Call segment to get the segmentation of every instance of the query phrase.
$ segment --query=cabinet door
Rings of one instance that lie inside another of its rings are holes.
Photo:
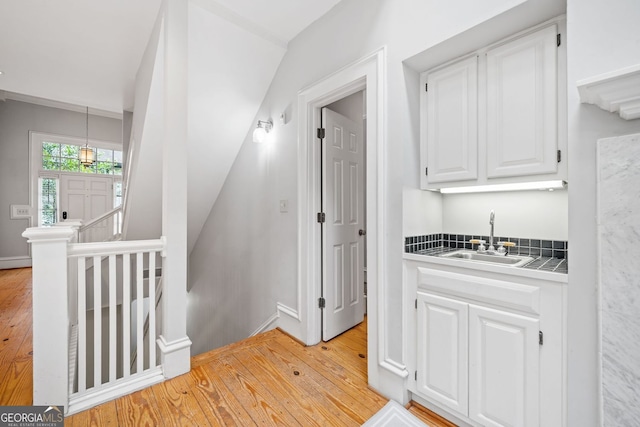
[[[468,402],[468,369],[468,304],[451,299],[440,297],[426,293],[418,292],[417,317],[417,388],[418,392],[462,414],[467,416]]]
[[[477,179],[477,139],[477,56],[468,59],[431,73],[427,77],[427,121],[426,126],[427,144],[427,182],[431,183]]]
[[[557,172],[557,28],[553,25],[488,51],[486,55],[487,65],[487,176],[490,178],[541,174]]]
[[[469,305],[469,418],[486,426],[515,426],[526,427],[539,425],[539,367],[538,320],[497,310]]]

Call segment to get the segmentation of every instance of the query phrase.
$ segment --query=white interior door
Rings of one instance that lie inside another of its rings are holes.
[[[60,216],[59,221],[63,220],[63,213],[66,212],[66,219],[76,219],[87,221],[97,217],[113,208],[113,191],[112,186],[113,182],[113,178],[72,175],[65,174],[60,176]]]
[[[322,120],[325,136],[323,147],[323,210],[326,216],[323,226],[323,295],[324,301],[322,338],[325,342],[363,321],[365,309],[364,288],[364,260],[365,242],[363,233],[365,229],[364,195],[364,147],[362,123],[358,123],[327,108],[322,108]]]

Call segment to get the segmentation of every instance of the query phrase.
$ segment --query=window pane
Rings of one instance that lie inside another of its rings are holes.
[[[101,162],[97,162],[97,173],[104,174],[112,174],[113,167],[113,163],[111,162],[103,162],[99,161]]]
[[[43,155],[47,154],[47,155],[55,157],[58,157],[60,154],[60,144],[47,142],[43,142]]]
[[[80,172],[87,173],[95,173],[95,162],[94,164],[87,166],[81,164],[80,167]]]
[[[60,165],[59,158],[57,157],[53,157],[49,155],[43,155],[43,162],[42,166],[44,170],[58,170],[60,169]]]
[[[42,225],[51,225],[56,223],[57,221],[57,211],[55,210],[43,210],[42,213]]]
[[[39,205],[41,221],[41,225],[49,225],[57,222],[57,179],[53,178],[40,178],[40,203]]]
[[[80,171],[80,163],[78,159],[76,158],[62,158],[60,164],[60,169],[63,171],[77,172]]]
[[[113,160],[113,151],[108,149],[104,149],[98,148],[97,151],[97,160],[100,161],[112,162]]]
[[[114,162],[117,163],[122,163],[123,154],[122,151],[113,150],[114,158]]]
[[[61,155],[62,157],[73,158],[78,158],[79,150],[80,147],[76,145],[69,145],[63,144],[61,147]]]

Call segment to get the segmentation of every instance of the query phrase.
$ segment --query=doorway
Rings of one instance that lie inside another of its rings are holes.
[[[365,177],[366,173],[365,102],[365,91],[361,90],[321,108],[321,126],[323,130],[320,159],[321,181],[320,204],[324,217],[320,225],[322,229],[320,258],[321,266],[322,318],[321,335],[323,341],[327,341],[363,322],[366,309],[365,280],[366,274],[366,221],[365,196],[366,192]]]

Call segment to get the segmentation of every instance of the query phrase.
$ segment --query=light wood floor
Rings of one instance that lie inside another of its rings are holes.
[[[279,330],[273,330],[234,344],[192,358],[192,369],[189,373],[67,418],[64,426],[215,426],[219,425],[336,426],[359,426],[386,404],[388,400],[367,387],[367,380],[366,321],[327,343],[306,347]],[[32,401],[31,269],[0,270],[0,405],[30,405]],[[454,425],[413,403],[407,406],[411,412],[432,427],[450,427]]]

